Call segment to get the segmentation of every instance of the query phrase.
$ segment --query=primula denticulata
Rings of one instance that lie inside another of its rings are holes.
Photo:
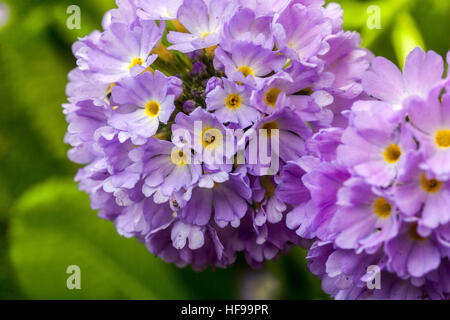
[[[318,0],[246,1],[240,0],[117,0],[118,7],[106,13],[102,23],[104,32],[95,31],[73,44],[77,67],[69,73],[68,102],[63,108],[69,125],[65,141],[72,146],[68,158],[82,166],[75,178],[81,189],[90,195],[92,208],[99,211],[99,217],[113,221],[119,234],[140,239],[151,253],[181,267],[189,265],[196,270],[231,266],[240,251],[252,267],[258,267],[299,244],[309,250],[310,270],[322,279],[324,290],[336,299],[449,299],[450,294],[450,82],[444,76],[444,61],[439,55],[416,48],[407,58],[403,73],[391,62],[360,47],[360,34],[342,30],[343,12],[339,5]],[[380,274],[381,288],[372,289],[366,284],[374,279],[373,265]]]

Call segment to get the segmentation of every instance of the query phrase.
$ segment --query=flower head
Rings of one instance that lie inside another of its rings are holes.
[[[154,75],[150,72],[145,72],[133,78],[128,78],[119,82],[112,88],[112,97],[113,104],[118,106],[109,120],[109,124],[113,127],[124,132],[120,134],[121,139],[126,139],[129,137],[139,144],[154,135],[158,130],[160,123],[167,123],[175,107],[174,103],[175,97],[169,90],[170,84],[167,77],[157,70]]]
[[[358,34],[342,32],[342,11],[338,5],[325,6],[322,0],[245,1],[237,0],[116,0],[118,7],[107,12],[102,22],[103,31],[96,31],[74,43],[73,50],[78,66],[70,73],[67,93],[69,100],[63,109],[69,124],[65,140],[71,147],[69,159],[83,165],[75,178],[81,189],[89,194],[92,206],[102,218],[113,221],[118,233],[126,237],[135,237],[145,244],[150,252],[178,266],[191,265],[196,271],[208,266],[225,268],[234,263],[238,252],[242,252],[250,265],[257,267],[287,251],[294,245],[303,244],[318,236],[333,240],[326,231],[339,207],[334,203],[341,187],[353,173],[343,164],[321,162],[336,161],[343,130],[330,127],[338,118],[343,127],[347,120],[341,111],[350,110],[351,104],[362,96],[361,78],[371,59],[370,54],[359,48]],[[331,188],[322,196],[317,188],[324,182]],[[357,117],[350,116],[348,122],[357,123]],[[423,214],[422,224],[428,223]]]
[[[425,53],[418,47],[408,56],[403,75],[387,59],[375,58],[370,69],[364,76],[363,86],[367,93],[381,100],[364,99],[356,101],[350,111],[344,112],[349,124],[344,130],[337,128],[320,130],[307,144],[307,150],[320,162],[302,176],[302,182],[310,190],[312,206],[300,205],[289,213],[287,221],[290,228],[296,229],[301,236],[318,239],[311,248],[308,257],[311,271],[320,277],[325,291],[337,299],[448,299],[450,291],[448,265],[449,261],[450,217],[448,159],[446,144],[446,131],[448,124],[448,94],[446,84],[447,80],[442,78],[442,59],[432,52]],[[380,280],[381,289],[373,290],[369,284]],[[293,180],[299,186],[303,185],[298,180]]]

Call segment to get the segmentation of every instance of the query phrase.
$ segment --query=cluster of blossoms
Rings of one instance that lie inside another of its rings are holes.
[[[374,298],[450,299],[450,84],[444,73],[443,59],[435,53],[415,49],[407,59],[403,74],[390,62],[359,47],[360,39],[358,33],[342,31],[343,10],[336,4],[324,5],[324,0],[117,0],[118,8],[108,12],[103,19],[103,32],[96,31],[78,41],[73,47],[78,67],[69,74],[68,103],[63,106],[69,126],[65,141],[73,147],[69,152],[70,160],[83,165],[76,177],[80,187],[90,195],[92,206],[102,218],[114,221],[118,234],[143,241],[150,252],[179,266],[189,265],[198,270],[208,266],[227,267],[234,262],[237,252],[243,252],[249,264],[256,267],[297,245],[309,246],[310,271],[322,278],[324,291],[339,299]],[[381,275],[381,289],[371,291],[366,284]]]
[[[310,270],[322,279],[323,289],[337,299],[450,299],[450,83],[448,78],[443,78],[444,64],[442,57],[431,51],[425,52],[417,47],[407,57],[403,73],[392,63],[381,57],[373,59],[370,68],[363,77],[362,86],[368,97],[355,102],[350,111],[343,112],[350,122],[345,129],[337,128],[321,129],[310,141],[313,153],[284,168],[285,186],[294,192],[301,188],[309,190],[309,200],[287,214],[287,227],[295,229],[300,237],[316,240],[309,250]]]
[[[100,217],[114,221],[118,234],[143,241],[151,253],[180,266],[191,265],[196,269],[228,266],[234,262],[237,252],[243,252],[249,264],[258,266],[303,241],[294,230],[287,227],[286,214],[306,199],[310,193],[291,192],[282,181],[298,159],[308,154],[307,149],[313,135],[323,129],[345,126],[348,120],[340,113],[362,96],[362,76],[369,66],[372,55],[359,47],[360,39],[358,33],[342,31],[343,10],[336,3],[325,6],[322,0],[276,0],[267,1],[225,0],[117,0],[118,8],[108,12],[102,21],[103,32],[96,31],[74,43],[73,52],[77,59],[77,68],[70,72],[67,89],[68,101],[63,107],[69,124],[66,140],[72,147],[68,155],[73,162],[86,165],[76,175],[80,188],[90,195],[92,208],[99,210]],[[257,152],[279,161],[275,168],[258,158],[256,162],[249,161]],[[203,161],[206,151],[215,161]],[[255,139],[260,140],[257,150],[251,148]],[[231,147],[224,141],[232,132]]]

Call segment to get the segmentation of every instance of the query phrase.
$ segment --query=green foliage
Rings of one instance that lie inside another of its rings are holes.
[[[88,197],[77,189],[72,181],[56,180],[47,182],[31,189],[19,200],[11,222],[10,236],[11,244],[11,258],[21,286],[28,297],[40,299],[171,299],[189,298],[183,285],[176,281],[173,267],[159,260],[148,253],[145,247],[134,239],[126,239],[118,235],[112,223],[98,218],[90,209]],[[66,286],[66,268],[71,265],[78,265],[81,269],[81,290],[68,290]]]
[[[359,31],[362,39],[362,45],[378,56],[384,56],[402,66],[405,58],[410,49],[418,45],[428,50],[433,50],[445,57],[450,47],[450,38],[447,33],[450,28],[450,1],[433,0],[344,0],[339,1],[327,0],[327,2],[338,2],[344,10],[344,29]],[[367,22],[373,12],[367,9],[371,6],[379,7],[381,29],[373,29],[368,27]]]
[[[413,17],[407,13],[400,13],[396,19],[394,27],[392,34],[392,41],[397,57],[397,61],[403,66],[405,60],[408,54],[417,46],[421,47],[426,50],[420,31],[418,29]]]
[[[329,299],[329,296],[322,291],[320,279],[308,271],[306,256],[307,251],[304,249],[296,246],[289,254],[281,257],[279,261],[271,261],[268,263],[268,267],[281,281],[284,299],[309,300],[318,300]]]

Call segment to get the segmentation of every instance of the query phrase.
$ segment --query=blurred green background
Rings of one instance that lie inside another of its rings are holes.
[[[208,270],[200,273],[194,272],[189,268],[179,269],[153,257],[134,239],[126,239],[117,235],[111,222],[100,220],[89,207],[88,196],[78,191],[73,179],[77,167],[66,159],[67,146],[62,142],[66,127],[61,105],[65,101],[66,74],[76,65],[70,47],[77,38],[99,28],[103,14],[115,5],[113,0],[0,0],[0,255],[0,299],[212,299],[255,298],[296,299],[326,299],[318,280],[307,271],[304,250],[296,249],[276,262],[270,262],[261,270],[250,270],[240,255],[235,266],[226,270]],[[406,55],[416,44],[445,56],[450,47],[450,0],[402,0],[368,1],[337,1],[345,10],[344,23],[345,29],[361,31],[363,45],[378,55],[385,56],[401,66]],[[66,268],[73,264],[81,267],[81,290],[68,290],[66,286]],[[67,7],[73,3],[81,7],[81,30],[70,30],[66,27]],[[370,5],[378,5],[381,16],[381,29],[369,29],[366,23],[371,14],[366,11]]]

